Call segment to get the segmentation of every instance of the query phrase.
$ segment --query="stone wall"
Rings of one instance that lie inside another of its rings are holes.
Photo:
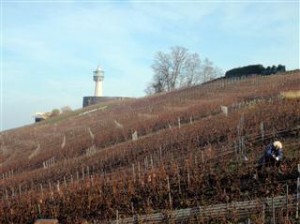
[[[83,107],[85,107],[96,104],[109,101],[114,100],[121,100],[130,99],[127,97],[101,97],[89,96],[85,96],[87,97],[83,97]]]

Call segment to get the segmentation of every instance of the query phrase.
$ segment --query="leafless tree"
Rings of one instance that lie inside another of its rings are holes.
[[[222,73],[221,69],[213,65],[213,62],[212,62],[207,58],[206,57],[201,67],[201,72],[202,82],[206,82],[214,79],[218,77]]]
[[[220,70],[213,66],[213,63],[206,58],[202,66],[200,58],[197,53],[189,53],[188,49],[183,47],[177,46],[176,47],[172,47],[170,53],[165,53],[160,51],[156,53],[153,64],[151,66],[154,72],[153,80],[147,87],[145,91],[147,94],[160,93],[158,92],[170,91],[177,88],[190,86],[198,84],[202,82],[208,81],[214,78],[220,74]]]
[[[201,82],[199,72],[201,68],[201,61],[199,55],[196,53],[192,54],[190,54],[185,62],[185,65],[183,73],[181,74],[180,81],[180,85],[178,86],[182,87],[186,86],[188,87],[196,84]]]

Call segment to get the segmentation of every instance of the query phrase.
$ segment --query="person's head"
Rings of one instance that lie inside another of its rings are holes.
[[[273,144],[273,145],[276,150],[280,150],[281,149],[282,151],[283,146],[282,148],[282,143],[279,141],[275,141]]]

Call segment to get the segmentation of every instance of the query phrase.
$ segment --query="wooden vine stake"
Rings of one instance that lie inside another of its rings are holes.
[[[133,182],[136,182],[135,175],[135,166],[136,165],[132,164],[132,168],[133,176]]]
[[[179,167],[177,165],[177,169],[178,183],[178,189],[180,195],[181,193],[181,186],[180,173]]]
[[[265,213],[266,205],[264,202],[262,210],[262,223],[265,223]]]
[[[169,202],[170,208],[174,207],[172,205],[172,198],[170,189],[170,185],[169,176],[167,176],[167,184],[168,188]]]
[[[64,134],[63,139],[61,146],[61,150],[62,149],[65,147],[66,143],[66,136]]]
[[[152,155],[150,155],[150,158],[151,170],[155,169],[154,168],[154,164]]]
[[[141,179],[141,173],[140,162],[138,162],[138,174],[139,182]]]
[[[60,187],[60,183],[58,179],[56,187],[57,188],[57,192],[60,193],[61,192]]]
[[[297,196],[296,211],[296,219],[299,219],[299,208],[300,192],[300,164],[298,164],[298,171],[297,186]]]
[[[42,196],[43,196],[43,188],[42,184],[40,184],[40,188]]]
[[[90,176],[90,170],[88,165],[87,168],[87,176]]]
[[[82,167],[82,179],[83,181],[85,177],[84,168],[85,167]]]
[[[289,218],[288,217],[288,212],[289,214],[288,207],[288,195],[289,191],[288,184],[286,184],[286,220],[287,222]]]
[[[274,200],[274,196],[272,196],[272,224],[276,224],[275,211]]]
[[[119,224],[119,214],[117,209],[116,212],[116,224]]]
[[[21,185],[19,185],[19,195],[23,194],[22,193]]]
[[[264,124],[262,121],[260,124],[261,140],[264,141]]]

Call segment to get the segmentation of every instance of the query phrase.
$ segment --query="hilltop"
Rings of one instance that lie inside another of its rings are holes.
[[[39,123],[1,133],[0,169],[0,223],[31,223],[38,218],[56,218],[62,223],[79,223],[82,219],[103,223],[116,218],[116,210],[120,217],[129,217],[135,214],[150,214],[154,212],[246,200],[280,195],[284,194],[284,186],[288,185],[290,194],[296,194],[297,166],[300,162],[299,128],[300,124],[300,99],[292,91],[299,91],[300,79],[300,71],[296,71],[269,76],[254,76],[246,78],[222,79],[192,87],[142,98],[105,102],[55,117]],[[266,145],[275,140],[283,141],[285,152],[285,161],[280,175],[273,169],[258,173],[255,167],[255,163]],[[233,220],[240,217],[228,217]],[[220,217],[214,217],[220,221]]]

